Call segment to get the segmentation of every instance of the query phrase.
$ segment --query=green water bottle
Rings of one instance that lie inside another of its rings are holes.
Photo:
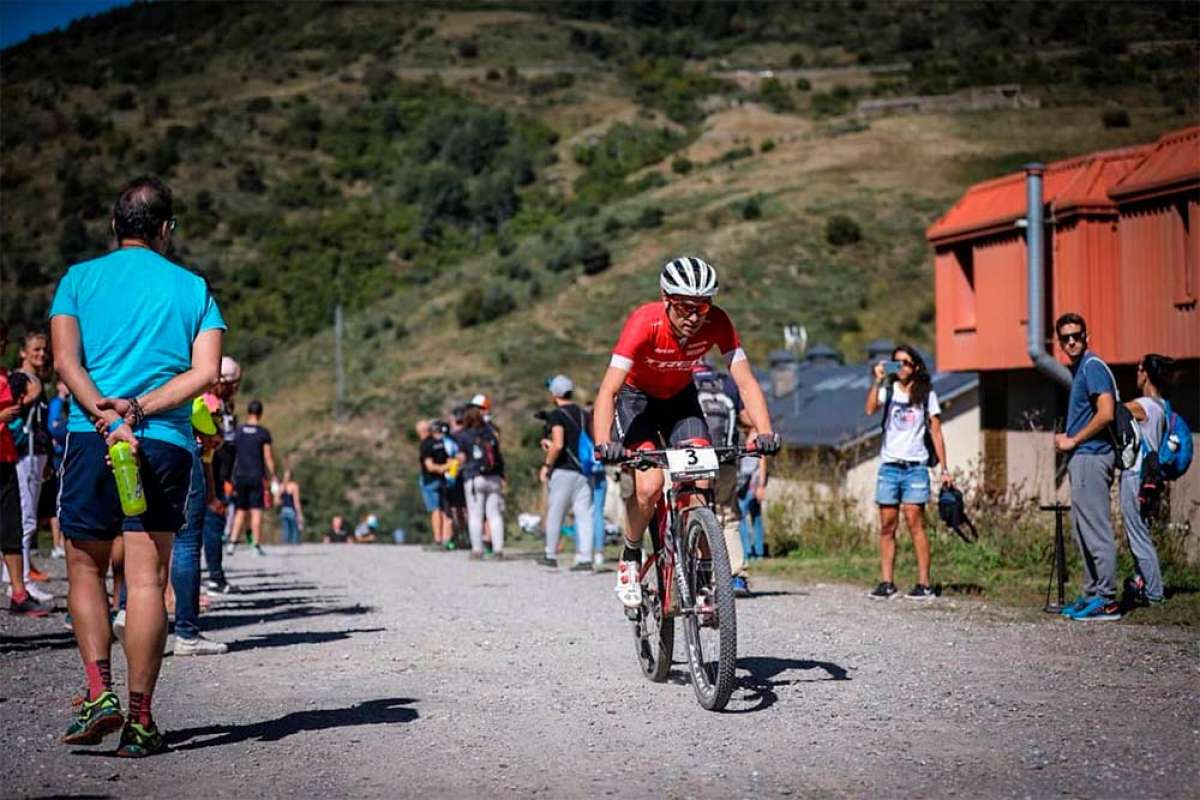
[[[118,441],[109,448],[109,455],[112,463],[122,510],[127,517],[142,515],[147,507],[140,478],[137,460],[128,442]]]

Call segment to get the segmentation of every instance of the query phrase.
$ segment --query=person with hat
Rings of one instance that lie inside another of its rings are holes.
[[[170,584],[175,596],[175,644],[173,650],[175,656],[213,655],[228,652],[228,645],[209,639],[201,634],[199,629],[200,597],[200,557],[208,505],[215,496],[212,468],[213,454],[224,442],[203,397],[193,399],[190,416],[196,447],[193,458],[185,523],[173,543],[170,577]]]
[[[373,514],[369,514],[364,517],[354,531],[355,543],[373,543],[377,541],[377,532],[379,528],[379,521],[377,516]]]
[[[593,464],[590,458],[585,462],[580,453],[580,438],[590,429],[591,421],[585,411],[573,401],[574,385],[570,378],[561,374],[547,380],[546,385],[555,407],[546,417],[549,442],[538,478],[547,486],[548,500],[545,528],[545,553],[540,563],[547,566],[557,566],[557,546],[563,520],[569,505],[574,515],[577,546],[573,571],[587,572],[593,569],[593,496],[591,482]]]

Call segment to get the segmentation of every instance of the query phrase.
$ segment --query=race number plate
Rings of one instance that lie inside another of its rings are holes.
[[[666,454],[669,472],[677,476],[706,476],[716,474],[719,469],[717,454],[713,448],[687,448],[668,450]]]

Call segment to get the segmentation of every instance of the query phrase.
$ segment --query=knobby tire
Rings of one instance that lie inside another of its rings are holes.
[[[731,582],[730,562],[722,530],[712,510],[703,507],[690,510],[687,514],[679,569],[688,585],[688,592],[680,599],[694,605],[696,601],[695,575],[701,537],[707,540],[711,558],[712,584],[718,627],[718,653],[703,653],[700,620],[697,614],[684,615],[683,621],[693,687],[699,702],[706,710],[720,711],[727,705],[735,685],[737,649],[737,629],[735,603]]]
[[[642,590],[643,601],[634,626],[635,646],[642,671],[649,680],[660,683],[667,680],[672,662],[674,642],[674,618],[668,616],[662,604],[665,590],[662,579],[661,560],[643,577]],[[658,521],[652,520],[650,524],[654,530]]]

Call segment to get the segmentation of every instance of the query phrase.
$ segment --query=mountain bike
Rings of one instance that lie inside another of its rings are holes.
[[[716,481],[721,463],[734,461],[744,455],[762,457],[758,452],[737,446],[725,447],[689,447],[631,452],[619,463],[637,469],[663,468],[665,477],[662,495],[647,530],[652,550],[638,571],[643,595],[640,608],[626,610],[634,625],[635,646],[642,671],[653,682],[667,681],[674,651],[675,619],[682,620],[693,687],[701,707],[717,712],[726,706],[734,688],[737,651],[737,625],[728,551],[715,511],[714,488],[697,486],[697,481]]]

